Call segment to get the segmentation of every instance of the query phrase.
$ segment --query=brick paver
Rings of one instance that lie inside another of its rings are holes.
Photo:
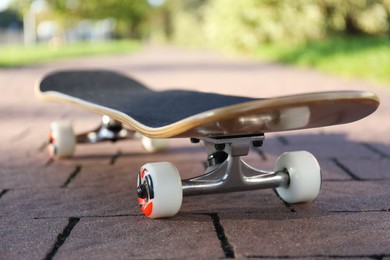
[[[178,258],[204,259],[225,258],[320,258],[390,259],[390,141],[389,137],[390,87],[354,80],[347,80],[321,74],[315,71],[253,61],[246,59],[226,57],[205,51],[191,51],[166,47],[148,47],[136,54],[104,57],[74,59],[29,67],[0,70],[0,124],[2,130],[0,152],[0,259],[7,259],[157,259]],[[205,154],[200,144],[190,144],[188,139],[170,140],[170,150],[156,154],[147,154],[137,141],[79,146],[74,159],[53,161],[48,158],[45,146],[49,122],[58,119],[72,119],[77,132],[87,130],[99,124],[99,116],[68,106],[51,103],[42,103],[34,97],[33,86],[35,81],[49,71],[72,68],[95,68],[114,69],[135,77],[156,89],[181,88],[258,97],[327,90],[352,89],[368,89],[377,93],[383,101],[378,111],[367,119],[348,125],[267,135],[264,146],[252,150],[246,161],[256,167],[272,169],[277,156],[286,151],[308,150],[317,157],[322,168],[323,182],[320,195],[312,204],[288,205],[282,202],[272,190],[264,190],[204,196],[185,197],[180,213],[172,219],[150,220],[141,215],[136,200],[136,172],[144,163],[156,161],[171,161],[178,167],[183,178],[199,175],[204,169]]]

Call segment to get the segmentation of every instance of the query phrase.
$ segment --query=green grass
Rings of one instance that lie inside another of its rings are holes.
[[[0,67],[15,67],[41,63],[54,60],[72,57],[99,55],[125,53],[134,52],[140,48],[141,44],[135,41],[123,40],[118,41],[92,42],[83,42],[67,44],[40,44],[32,46],[0,46]]]
[[[284,45],[269,45],[260,47],[255,54],[257,58],[280,62],[284,63],[316,68],[325,72],[350,78],[358,78],[383,83],[390,83],[390,37],[384,37],[377,38],[369,37],[352,37],[350,38],[335,38],[311,43],[302,45],[294,45],[290,46]]]

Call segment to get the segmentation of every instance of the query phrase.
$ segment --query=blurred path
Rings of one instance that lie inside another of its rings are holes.
[[[341,79],[311,70],[255,61],[246,58],[226,57],[210,52],[165,47],[149,46],[136,54],[74,59],[16,69],[0,69],[0,115],[2,128],[0,154],[0,259],[38,259],[55,257],[61,259],[97,258],[135,258],[277,258],[329,257],[346,258],[390,258],[390,170],[390,86],[380,86],[362,81]],[[61,161],[49,161],[45,146],[50,121],[71,118],[78,132],[98,125],[99,116],[71,107],[53,103],[41,103],[34,97],[33,84],[38,78],[51,71],[59,69],[86,69],[90,68],[113,69],[135,77],[155,89],[181,88],[257,97],[265,97],[303,92],[348,89],[365,89],[375,91],[383,101],[377,112],[364,120],[348,125],[267,135],[264,147],[260,150],[253,150],[246,160],[255,166],[271,169],[277,156],[286,151],[297,150],[309,150],[317,157],[322,168],[323,178],[322,192],[317,200],[310,204],[286,205],[270,190],[184,198],[181,212],[176,217],[166,220],[149,220],[140,215],[135,194],[136,171],[146,162],[171,160],[178,168],[184,178],[196,175],[203,171],[205,156],[201,146],[190,144],[187,139],[171,141],[171,149],[161,154],[147,154],[137,141],[78,146],[75,158]]]

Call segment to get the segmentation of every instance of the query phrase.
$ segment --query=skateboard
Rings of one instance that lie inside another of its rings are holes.
[[[141,168],[137,177],[137,186],[138,202],[144,215],[151,218],[159,218],[172,217],[180,211],[183,196],[218,193],[270,188],[274,188],[281,199],[289,204],[312,201],[319,195],[321,183],[321,175],[319,163],[313,155],[305,151],[283,153],[276,161],[273,171],[255,169],[243,161],[252,146],[259,147],[264,143],[266,133],[322,127],[350,123],[361,119],[373,113],[379,105],[379,99],[374,93],[363,91],[340,91],[309,93],[260,99],[240,96],[233,96],[176,89],[165,91],[155,91],[136,80],[120,73],[104,70],[86,70],[82,71],[59,71],[48,74],[38,81],[35,87],[36,96],[43,100],[71,104],[102,115],[102,122],[99,127],[89,132],[76,135],[69,122],[52,122],[48,147],[51,157],[65,157],[72,156],[77,143],[94,143],[102,141],[118,141],[123,139],[136,138],[141,139],[145,149],[151,152],[161,151],[167,148],[166,138],[189,138],[194,143],[203,142],[207,152],[207,168],[204,173],[194,178],[182,180],[176,167],[168,162],[148,163]]]

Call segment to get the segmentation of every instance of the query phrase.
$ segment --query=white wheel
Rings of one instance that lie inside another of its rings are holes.
[[[67,157],[71,157],[74,153],[76,142],[76,138],[72,127],[70,123],[65,121],[60,122],[52,122],[50,128],[49,139],[49,143],[48,147],[49,155],[54,158],[56,157],[61,158]]]
[[[168,162],[161,162],[157,163],[149,163],[144,165],[139,172],[137,189],[138,197],[138,202],[144,215],[150,218],[162,218],[171,217],[177,214],[181,207],[183,196],[181,179],[178,171],[174,165]]]
[[[149,138],[145,136],[142,136],[141,141],[145,150],[151,153],[162,151],[168,148],[168,141],[165,139],[155,139]]]
[[[299,151],[295,152],[289,152],[283,154],[277,159],[274,170],[277,171],[288,171],[290,182],[288,187],[280,187],[276,188],[278,195],[286,202],[291,204],[293,203],[308,202],[314,200],[318,196],[321,185],[321,178],[320,167],[315,157],[311,153],[304,151]]]

